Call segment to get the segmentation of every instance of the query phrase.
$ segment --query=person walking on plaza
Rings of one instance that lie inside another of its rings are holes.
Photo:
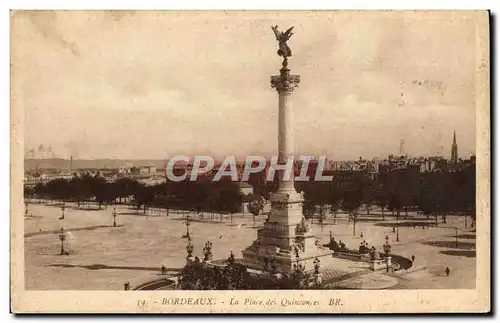
[[[446,267],[445,271],[448,278],[449,274],[450,276],[450,271],[449,267]]]

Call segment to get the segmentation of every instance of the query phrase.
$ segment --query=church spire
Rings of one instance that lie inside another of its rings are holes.
[[[458,147],[456,141],[456,133],[454,129],[453,135],[453,139],[451,155],[451,159],[453,162],[457,162],[458,160]]]

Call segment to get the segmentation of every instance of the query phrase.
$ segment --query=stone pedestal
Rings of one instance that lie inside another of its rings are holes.
[[[391,261],[391,257],[387,257],[385,258],[374,260],[370,260],[369,265],[370,265],[370,269],[374,271],[377,271],[382,269],[391,268],[392,263]]]
[[[315,273],[313,274],[314,282],[315,284],[320,285],[322,282],[322,274],[320,273]]]
[[[277,193],[271,194],[271,208],[270,215],[263,228],[257,230],[257,238],[252,245],[242,251],[244,264],[250,268],[260,270],[267,270],[273,267],[280,272],[290,272],[297,260],[309,271],[314,269],[314,260],[319,257],[330,256],[333,252],[316,244],[316,238],[308,227],[302,213],[302,197],[294,190],[293,171],[290,179],[283,178],[283,171],[278,172],[279,177]],[[279,97],[278,132],[278,163],[283,164],[288,157],[294,156],[293,139],[293,116],[291,108],[291,94],[301,81],[299,75],[291,75],[285,59],[279,75],[271,77],[271,86],[277,90]]]
[[[386,269],[387,267],[390,271],[392,267],[392,259],[389,255],[388,257],[385,257]]]
[[[192,256],[190,257],[186,257],[186,265],[192,265],[194,263],[194,259],[196,259]]]

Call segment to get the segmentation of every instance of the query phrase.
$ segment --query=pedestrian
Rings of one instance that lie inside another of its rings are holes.
[[[450,276],[450,271],[449,267],[446,267],[445,271],[448,278],[449,274]]]
[[[415,260],[415,256],[413,254],[411,257],[412,261],[413,264]]]

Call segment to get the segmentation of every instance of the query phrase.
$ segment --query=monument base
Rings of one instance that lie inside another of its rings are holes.
[[[268,246],[261,246],[264,248],[260,249],[254,245],[242,251],[243,257],[243,264],[248,268],[261,271],[269,271],[273,268],[277,273],[284,272],[288,273],[295,269],[293,265],[297,263],[297,257],[293,257],[292,253],[289,255],[283,254],[267,255],[262,252]],[[301,254],[298,260],[300,265],[304,266],[306,272],[314,270],[314,262],[317,257],[321,261],[323,257],[332,257],[333,251],[329,250],[318,250],[317,252],[308,254]]]
[[[257,230],[257,239],[248,247],[242,251],[243,257],[243,264],[251,269],[269,271],[274,270],[278,272],[291,272],[298,261],[307,271],[314,270],[314,260],[327,256],[331,257],[333,251],[325,248],[320,245],[315,236],[311,231],[302,213],[302,197],[293,189],[281,190],[271,195],[271,210],[269,218],[265,222],[263,228]]]

